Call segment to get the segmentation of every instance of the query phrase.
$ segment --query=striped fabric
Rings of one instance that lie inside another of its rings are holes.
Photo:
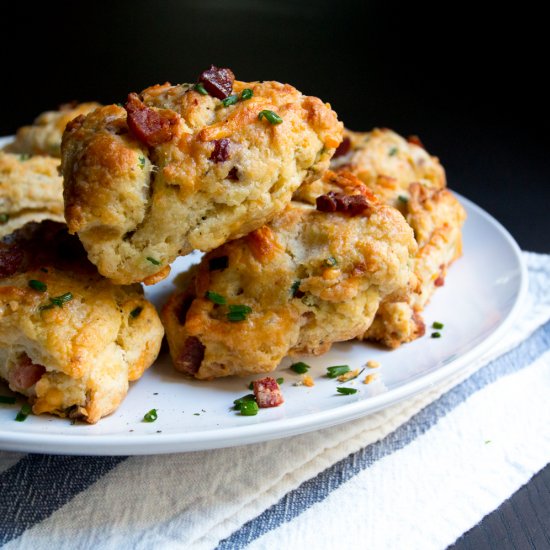
[[[494,509],[548,463],[550,456],[550,409],[547,403],[550,379],[550,256],[525,253],[530,279],[529,299],[521,318],[498,348],[441,386],[365,418],[309,434],[239,448],[147,457],[73,457],[0,453],[0,543],[7,548],[27,549],[149,548],[344,548],[425,549],[445,548]]]

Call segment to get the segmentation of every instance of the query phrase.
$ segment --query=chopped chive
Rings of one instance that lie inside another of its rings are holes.
[[[1,214],[0,215],[0,224],[4,224],[8,222],[9,220],[9,215],[5,213]]]
[[[284,378],[282,377],[276,379],[277,384],[280,385],[284,383]]]
[[[259,407],[256,401],[244,401],[240,406],[239,410],[241,415],[246,416],[256,416],[259,410]]]
[[[389,151],[389,156],[395,156],[398,152],[398,148],[396,147],[391,147]]]
[[[50,302],[54,305],[61,307],[66,303],[72,300],[73,296],[71,292],[67,292],[59,296],[50,298]]]
[[[152,409],[146,413],[143,418],[143,422],[151,423],[157,420],[158,416],[157,413],[157,409]]]
[[[250,306],[238,304],[234,304],[236,305],[230,305],[228,306],[229,312],[236,313],[241,313],[248,314],[252,312],[252,308]]]
[[[250,382],[249,386],[247,387],[251,390],[253,390],[253,382]]]
[[[299,362],[292,364],[290,367],[290,369],[299,374],[303,374],[308,372],[308,371],[311,367],[307,364],[303,362]]]
[[[253,95],[253,90],[248,88],[245,88],[241,93],[241,100],[246,100],[250,99]]]
[[[161,265],[161,262],[151,257],[149,257],[145,258],[151,263],[156,266]]]
[[[258,119],[261,120],[265,117],[268,121],[270,124],[275,125],[279,124],[283,122],[283,120],[279,115],[274,112],[270,110],[263,110],[258,114]]]
[[[247,315],[243,312],[228,312],[227,315],[227,320],[231,322],[238,322],[245,321],[247,317]]]
[[[209,271],[220,270],[222,270],[228,267],[228,257],[226,256],[222,256],[220,257],[216,257],[209,260]]]
[[[142,170],[144,169],[145,165],[145,157],[140,155],[138,158],[139,166]]]
[[[444,328],[444,324],[440,322],[436,321],[432,323],[432,328],[437,329],[439,330]]]
[[[335,378],[344,374],[350,371],[350,367],[347,365],[335,365],[337,366],[332,366],[327,368],[327,376],[330,378]]]
[[[143,307],[139,306],[135,307],[130,313],[130,315],[132,318],[136,318],[139,316],[143,309]]]
[[[344,395],[351,395],[357,393],[358,390],[354,388],[344,387],[337,387],[337,392]]]
[[[25,161],[30,159],[31,157],[31,155],[27,153],[22,153],[24,154],[19,154],[19,160],[21,161]]]
[[[27,403],[25,403],[17,414],[15,418],[15,421],[21,422],[25,421],[32,411],[32,406]]]
[[[254,401],[256,399],[254,394],[248,394],[244,396],[236,399],[235,399],[233,403],[234,403],[234,408],[238,411],[243,402]],[[251,385],[253,384],[251,381]]]
[[[294,281],[290,288],[290,292],[292,297],[295,297],[299,289],[301,282],[299,279]]]
[[[28,283],[29,287],[39,292],[45,292],[47,289],[47,285],[44,283],[38,280],[34,280],[30,279]]]
[[[333,257],[332,256],[324,260],[324,265],[328,267],[333,267],[337,265],[338,264],[337,260]]]
[[[0,395],[0,404],[15,404],[16,402],[16,397],[12,396],[6,396]]]
[[[228,106],[236,104],[238,101],[238,95],[234,94],[233,94],[222,100],[222,103],[224,107],[228,107]]]
[[[409,201],[408,197],[404,195],[399,195],[398,198],[399,201],[405,204],[406,203]]]
[[[439,338],[441,337],[441,333],[439,332],[434,332],[431,334],[431,338]]]
[[[222,305],[226,304],[226,298],[219,294],[215,292],[211,291],[207,291],[205,295],[206,298],[212,302],[216,304]]]
[[[195,91],[196,91],[202,95],[208,95],[208,93],[203,84],[201,83],[197,83],[194,87]]]
[[[72,300],[73,296],[71,292],[68,292],[56,297],[49,297],[50,302],[49,304],[40,306],[38,310],[42,311],[51,309],[55,306],[62,308],[61,307],[66,303]]]

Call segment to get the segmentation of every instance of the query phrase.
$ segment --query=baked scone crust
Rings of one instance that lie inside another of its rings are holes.
[[[59,160],[51,157],[43,156],[29,156],[0,151],[0,238],[13,232],[29,222],[36,222],[48,219],[55,221],[64,221],[62,179],[58,174]]]
[[[34,155],[47,155],[59,158],[61,155],[61,143],[62,135],[68,122],[80,115],[86,115],[101,105],[95,102],[68,104],[62,105],[57,111],[47,111],[41,114],[37,117],[32,125],[22,127],[18,130],[14,141],[5,147],[6,151],[14,153]]]
[[[137,380],[154,361],[159,351],[163,335],[163,328],[154,306],[144,298],[141,285],[117,286],[99,275],[93,266],[87,262],[83,250],[75,237],[69,237],[63,225],[46,222],[30,225],[0,244],[0,255],[3,264],[0,282],[0,376],[8,381],[10,388],[29,397],[35,414],[48,413],[81,419],[92,424],[117,409],[127,393],[130,381]],[[21,383],[30,367],[44,373],[30,385]],[[43,293],[28,284],[32,280],[39,281],[48,287]],[[55,300],[69,292],[72,298],[58,305]]]
[[[321,212],[309,205],[293,202],[275,220],[244,237],[227,243],[204,257],[191,284],[182,292],[175,293],[164,308],[162,315],[174,364],[177,369],[201,379],[232,375],[246,375],[273,371],[285,355],[321,354],[329,350],[332,343],[360,337],[371,323],[382,299],[388,295],[405,296],[411,283],[410,258],[417,252],[413,232],[399,212],[379,202],[367,191],[369,209],[355,216],[339,212]],[[230,322],[227,311],[230,305],[244,305],[252,308],[244,321]],[[227,300],[225,305],[215,305],[206,292],[213,292]],[[221,263],[228,267],[210,269]]]
[[[329,105],[316,98],[303,95],[292,86],[275,82],[246,82],[234,81],[233,94],[241,94],[245,88],[253,90],[253,97],[225,107],[218,98],[199,93],[193,85],[158,85],[146,89],[138,97],[132,93],[128,104],[169,124],[169,140],[151,146],[137,138],[129,127],[126,108],[115,105],[106,106],[69,124],[63,138],[62,165],[64,180],[65,214],[70,231],[79,235],[91,260],[103,275],[121,284],[157,279],[168,272],[167,266],[179,255],[184,255],[195,249],[208,251],[257,229],[283,210],[300,183],[317,178],[327,167],[331,157],[342,138],[342,125]],[[282,117],[282,124],[271,124],[258,114],[269,109]]]

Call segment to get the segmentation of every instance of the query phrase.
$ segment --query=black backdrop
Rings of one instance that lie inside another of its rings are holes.
[[[549,185],[548,91],[543,84],[548,66],[544,21],[534,6],[524,3],[512,9],[480,2],[401,3],[388,0],[342,1],[238,0],[173,1],[136,1],[83,3],[49,2],[37,7],[22,2],[2,5],[3,42],[0,134],[9,134],[40,112],[72,99],[121,102],[129,91],[137,91],[153,83],[191,81],[211,63],[232,68],[240,80],[273,79],[294,84],[303,91],[329,101],[349,128],[360,130],[383,125],[404,134],[418,133],[429,150],[440,157],[447,170],[449,185],[485,208],[509,229],[523,248],[550,253]]]

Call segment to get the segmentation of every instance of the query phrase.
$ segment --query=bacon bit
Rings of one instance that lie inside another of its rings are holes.
[[[174,365],[177,370],[186,374],[193,375],[197,372],[204,357],[205,347],[197,337],[188,337],[185,342],[178,356],[174,361]]]
[[[422,317],[419,312],[415,311],[412,316],[413,321],[414,321],[416,326],[416,330],[415,333],[417,337],[421,337],[425,334],[426,330],[426,326]]]
[[[18,390],[24,390],[29,388],[35,384],[43,375],[46,371],[45,366],[33,363],[28,355],[24,354],[21,358],[18,364],[9,374],[9,385]]]
[[[373,360],[369,360],[366,364],[367,367],[373,369],[378,368],[380,367],[380,363],[377,361]]]
[[[351,148],[351,141],[348,137],[344,137],[343,141],[340,144],[337,148],[333,156],[333,158],[335,158],[346,155],[350,150]]]
[[[6,278],[11,276],[18,272],[24,260],[24,254],[22,250],[16,246],[10,246],[0,242],[0,278]]]
[[[437,287],[439,287],[444,286],[445,280],[443,276],[438,276],[434,281],[434,285]]]
[[[233,84],[235,77],[233,72],[228,68],[219,68],[213,65],[208,69],[200,74],[198,81],[202,83],[210,95],[221,100],[225,99],[232,94]]]
[[[214,147],[209,159],[216,163],[228,161],[229,157],[229,150],[230,140],[226,138],[214,141]]]
[[[173,111],[167,109],[159,111],[148,107],[142,102],[136,93],[130,93],[125,106],[127,113],[127,123],[129,128],[138,140],[149,146],[156,146],[171,140],[173,135],[173,126],[177,123],[178,115]]]
[[[355,369],[347,372],[337,377],[337,380],[341,382],[346,382],[355,378],[360,374],[360,370],[359,369]]]
[[[302,383],[303,385],[308,387],[312,387],[315,385],[314,381],[309,374],[304,374],[302,378]]]
[[[426,149],[425,148],[423,144],[419,137],[416,135],[411,135],[407,138],[407,142],[418,146],[422,148],[422,149]]]
[[[378,379],[379,375],[378,373],[374,373],[367,375],[364,380],[364,384],[369,384]]]
[[[368,214],[370,209],[369,203],[366,197],[362,195],[346,195],[342,193],[337,193],[332,191],[327,194],[317,197],[316,202],[317,210],[324,212],[342,212],[354,216],[359,215],[365,212]]]
[[[255,397],[259,407],[262,408],[276,407],[283,403],[284,401],[280,388],[275,378],[270,377],[267,377],[253,382],[253,389]]]

